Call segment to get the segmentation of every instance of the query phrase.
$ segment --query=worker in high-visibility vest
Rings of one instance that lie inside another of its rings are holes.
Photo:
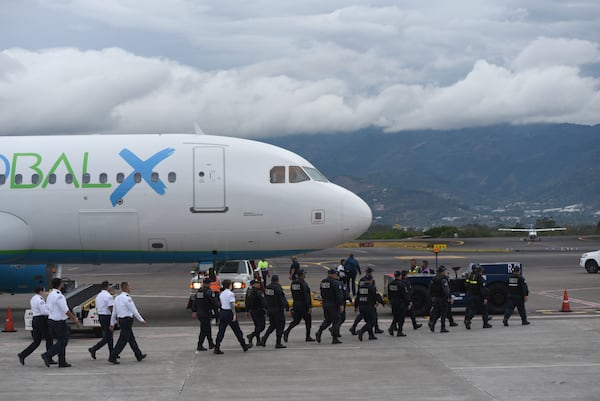
[[[258,269],[262,277],[262,281],[266,286],[267,280],[269,276],[269,265],[267,261],[263,258],[258,263]]]

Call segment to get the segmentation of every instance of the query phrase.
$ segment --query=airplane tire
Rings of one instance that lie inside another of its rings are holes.
[[[413,306],[416,315],[420,316],[429,315],[431,308],[431,298],[428,292],[427,288],[421,285],[413,285],[412,290],[412,298]]]
[[[488,312],[491,314],[500,314],[504,313],[505,304],[507,299],[508,293],[508,288],[506,284],[498,283],[494,283],[488,287]]]
[[[599,268],[597,264],[594,260],[587,260],[585,264],[586,271],[591,274],[596,273],[598,273]]]

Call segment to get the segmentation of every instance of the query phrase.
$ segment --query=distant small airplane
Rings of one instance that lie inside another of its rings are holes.
[[[528,232],[527,236],[522,239],[524,241],[541,241],[541,237],[537,234],[540,232],[559,231],[565,231],[566,229],[565,227],[543,228],[534,228],[532,224],[529,229],[512,228],[512,229],[503,228],[499,228],[499,231],[520,232]]]

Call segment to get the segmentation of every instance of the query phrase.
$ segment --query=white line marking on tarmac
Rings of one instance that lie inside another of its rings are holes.
[[[581,367],[600,367],[600,363],[568,363],[564,364],[547,364],[533,365],[529,364],[523,365],[509,365],[487,366],[481,366],[481,365],[469,367],[448,367],[452,370],[468,370],[491,369],[520,369],[543,368],[558,368]]]

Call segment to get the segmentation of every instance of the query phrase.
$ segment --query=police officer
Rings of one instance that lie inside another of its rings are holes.
[[[508,320],[514,311],[515,305],[517,308],[522,321],[522,325],[529,325],[530,323],[527,319],[524,303],[527,301],[529,292],[527,283],[521,274],[521,269],[519,265],[512,268],[512,273],[509,275],[508,282],[509,287],[508,296],[505,309],[505,313],[503,321],[504,326],[508,326]]]
[[[412,307],[412,303],[408,292],[406,276],[407,276],[407,271],[394,271],[394,280],[388,283],[387,290],[388,295],[392,308],[393,320],[388,330],[389,334],[393,336],[395,330],[398,330],[397,336],[402,337],[406,336],[403,332],[403,326],[405,319],[406,311]]]
[[[320,284],[320,292],[323,302],[324,320],[315,335],[317,342],[321,343],[321,336],[323,331],[329,327],[329,325],[333,325],[331,332],[333,337],[332,344],[339,344],[343,343],[339,339],[339,328],[340,322],[339,317],[344,307],[344,300],[341,283],[336,279],[337,275],[337,269],[330,269],[327,277],[322,280]]]
[[[237,319],[235,295],[232,290],[233,284],[231,280],[225,279],[223,282],[223,290],[219,295],[220,306],[219,323],[219,330],[215,342],[215,347],[212,353],[220,355],[224,353],[220,348],[227,326],[231,327],[244,352],[247,352],[252,347],[252,343],[246,345],[243,333],[240,327]]]
[[[297,273],[297,279],[291,282],[291,290],[293,301],[292,315],[293,319],[286,330],[284,331],[283,338],[286,343],[288,340],[289,334],[293,328],[299,324],[301,320],[304,320],[306,329],[305,342],[312,342],[316,340],[310,336],[312,319],[311,318],[312,304],[311,295],[311,291],[305,280],[305,271],[301,269]]]
[[[292,256],[291,259],[292,262],[290,266],[289,273],[289,279],[293,281],[297,278],[297,273],[300,269],[300,265],[298,261],[296,256]]]
[[[445,333],[449,332],[446,328],[446,321],[448,306],[451,299],[448,279],[446,275],[446,267],[442,265],[437,270],[437,275],[432,280],[430,284],[429,290],[432,300],[432,311],[428,325],[431,331],[435,332],[435,325],[438,319],[441,319],[441,333]]]
[[[48,306],[48,324],[51,332],[56,341],[46,352],[41,355],[45,365],[49,367],[51,363],[51,358],[58,353],[59,360],[58,365],[59,369],[72,366],[66,362],[66,348],[69,338],[69,329],[66,322],[67,317],[76,323],[79,328],[79,321],[69,309],[65,298],[61,291],[63,281],[59,278],[53,278],[52,283],[53,290],[48,296],[46,302]]]
[[[216,316],[219,309],[219,301],[215,293],[210,288],[211,278],[205,277],[202,285],[195,295],[192,304],[192,311],[195,313],[200,325],[200,329],[197,346],[197,351],[205,351],[207,350],[203,345],[205,339],[208,340],[209,349],[214,349],[214,344],[211,331],[211,317]]]
[[[260,334],[265,328],[265,315],[266,305],[264,296],[261,290],[261,282],[252,279],[250,282],[251,287],[247,290],[245,302],[246,308],[251,317],[254,324],[254,331],[247,335],[248,341],[251,345],[254,337],[256,339],[257,346],[262,345]]]
[[[359,340],[362,341],[364,333],[368,332],[369,336],[369,340],[373,340],[377,339],[373,332],[376,322],[376,304],[378,300],[376,288],[371,277],[365,277],[359,282],[358,293],[355,299],[355,309],[359,310],[365,322],[362,328],[357,331]]]
[[[24,366],[25,358],[28,356],[40,345],[42,340],[45,340],[46,352],[53,345],[53,341],[48,324],[48,319],[49,309],[43,296],[45,291],[43,286],[37,286],[35,289],[35,293],[30,300],[30,306],[33,317],[32,324],[32,332],[33,342],[25,349],[21,352],[17,354],[20,363]],[[54,360],[49,360],[49,364],[56,364]]]
[[[264,347],[269,336],[274,330],[276,333],[276,344],[275,348],[287,348],[281,342],[285,326],[285,316],[284,309],[289,312],[289,306],[282,287],[279,283],[279,278],[275,273],[271,278],[271,283],[265,288],[265,298],[267,309],[267,314],[269,318],[269,326],[263,337],[260,344]]]
[[[469,297],[465,314],[465,318],[464,322],[466,329],[471,330],[471,321],[477,310],[481,311],[483,322],[483,328],[490,328],[493,326],[489,324],[489,316],[487,306],[487,296],[488,292],[486,287],[484,278],[482,276],[482,268],[478,265],[474,265],[471,272],[467,276],[466,281],[467,293]]]
[[[109,291],[109,281],[103,281],[101,285],[102,289],[95,299],[95,303],[98,314],[99,321],[103,334],[103,338],[96,344],[88,349],[92,359],[96,360],[96,351],[106,344],[108,347],[110,357],[113,349],[113,333],[110,329],[110,320],[114,303],[113,295]]]
[[[416,317],[415,309],[414,304],[408,309],[408,313],[410,316],[413,328],[415,330],[419,329],[422,325],[423,324],[417,322]],[[412,295],[413,295],[411,282],[409,281],[407,277],[403,276],[402,280],[407,289],[411,304],[412,304]],[[411,272],[407,272],[408,275]]]

